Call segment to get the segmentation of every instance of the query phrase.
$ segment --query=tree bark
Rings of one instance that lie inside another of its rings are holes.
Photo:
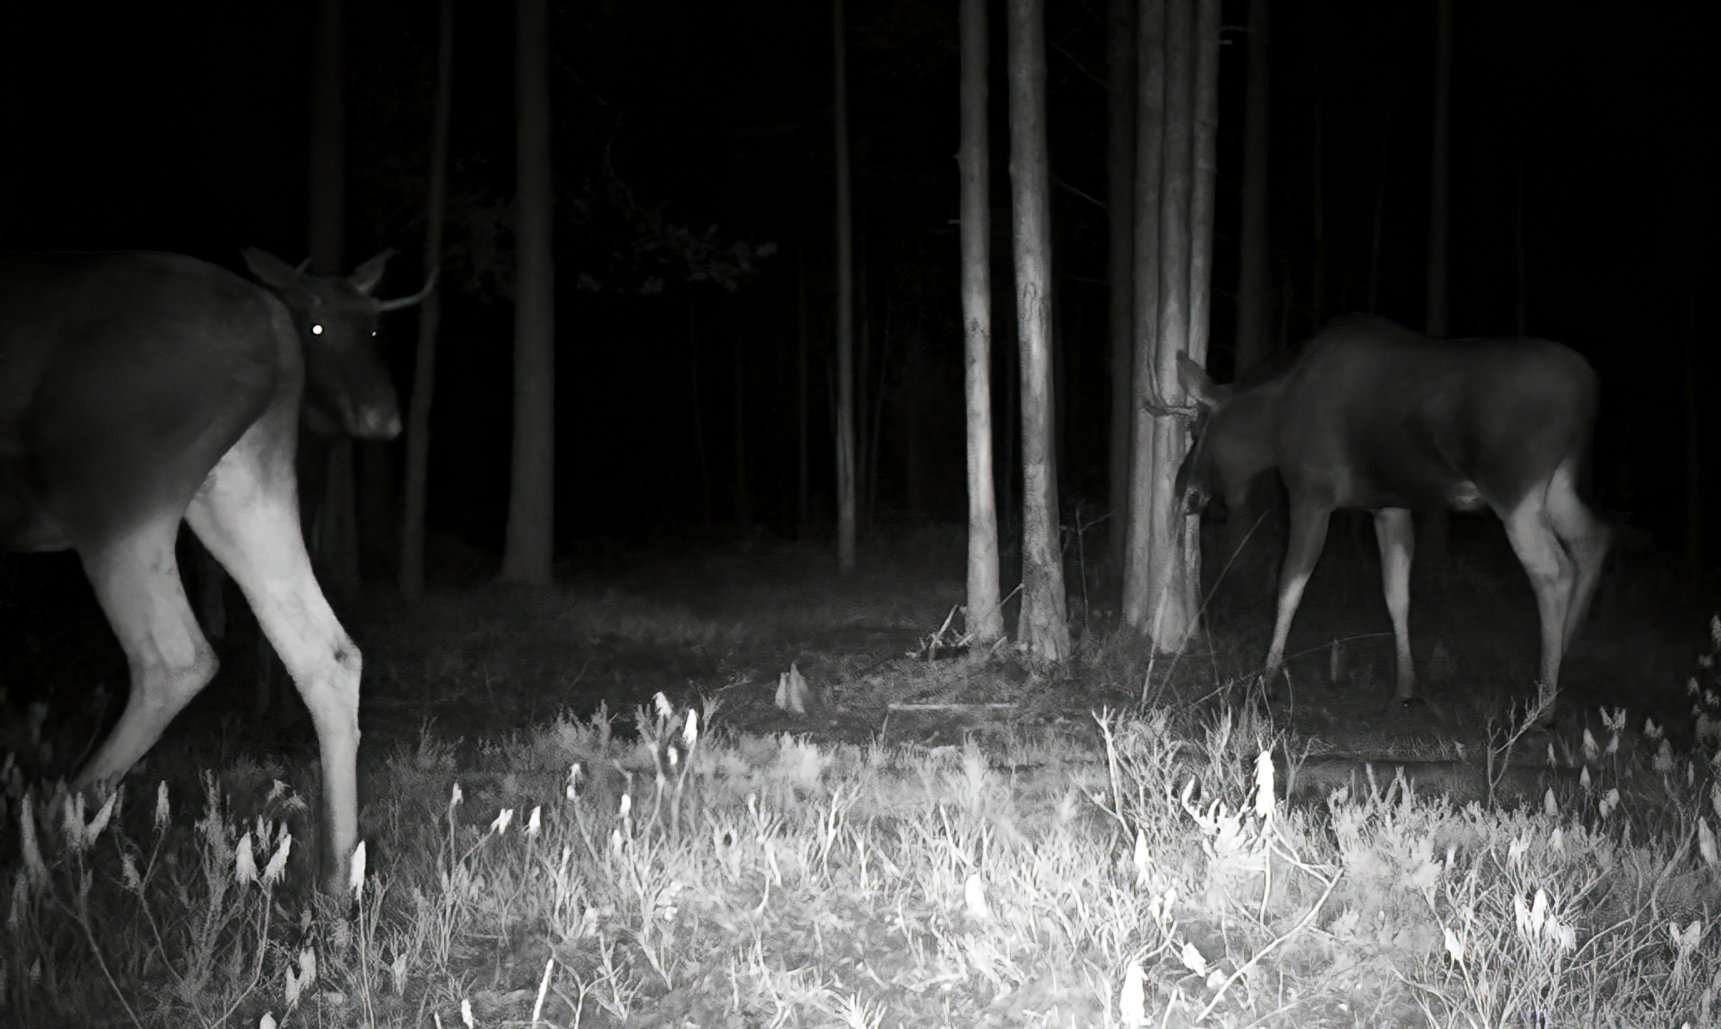
[[[1426,272],[1426,333],[1437,339],[1445,339],[1449,335],[1447,320],[1449,201],[1449,142],[1452,45],[1452,19],[1451,0],[1439,0],[1438,13],[1430,178],[1427,267]]]
[[[1151,496],[1155,474],[1154,417],[1142,404],[1155,395],[1157,345],[1160,328],[1161,199],[1164,158],[1165,81],[1165,0],[1141,0],[1137,25],[1138,57],[1138,84],[1134,256],[1134,352],[1130,481],[1123,605],[1123,623],[1140,634],[1151,632],[1154,612],[1148,561],[1152,546]]]
[[[1049,165],[1047,147],[1043,10],[1040,0],[1007,0],[1008,75],[1010,98],[1012,197],[1019,352],[1021,356],[1023,496],[1023,594],[1017,640],[1032,656],[1057,663],[1069,657],[1070,645],[1059,534],[1052,425],[1051,294],[1051,246],[1048,201]]]
[[[846,48],[843,0],[833,0],[834,152],[836,195],[835,199],[836,277],[837,406],[835,422],[838,507],[838,559],[841,572],[852,572],[856,565],[857,486],[855,410],[853,294],[853,242],[846,83]]]
[[[1111,517],[1109,533],[1111,566],[1121,572],[1126,558],[1131,400],[1133,394],[1133,266],[1136,126],[1136,52],[1135,29],[1137,0],[1110,0],[1108,7],[1108,124],[1107,147],[1108,189],[1108,250],[1109,318],[1112,387],[1111,391],[1109,473]]]
[[[1170,0],[1166,3],[1163,185],[1161,195],[1159,332],[1153,357],[1158,398],[1164,404],[1181,398],[1176,355],[1189,349],[1193,274],[1191,204],[1194,177],[1195,53],[1194,0]],[[1186,546],[1187,513],[1174,488],[1176,472],[1188,448],[1187,424],[1181,416],[1165,414],[1154,417],[1152,482],[1148,510],[1151,521],[1148,560],[1153,621],[1149,627],[1155,649],[1166,654],[1180,651],[1195,626],[1199,606]]]
[[[1270,141],[1270,0],[1251,0],[1248,34],[1248,71],[1244,134],[1240,273],[1238,297],[1235,378],[1261,365],[1271,352],[1269,297],[1270,268],[1269,179]]]
[[[328,276],[344,274],[344,175],[343,0],[317,0],[314,13],[311,92],[308,247],[312,273]]]
[[[1452,50],[1452,0],[1438,0],[1431,159],[1425,315],[1427,334],[1438,340],[1448,338],[1448,278],[1450,93]],[[1446,510],[1424,511],[1419,522],[1415,551],[1421,559],[1415,563],[1420,581],[1437,590],[1445,586],[1450,516]]]
[[[810,527],[811,517],[811,502],[809,462],[809,371],[808,367],[809,335],[805,255],[805,233],[802,233],[802,245],[796,247],[797,349],[796,367],[797,461],[796,508],[797,516],[797,538],[804,538]]]
[[[968,520],[966,628],[978,648],[1002,638],[1004,630],[1000,602],[999,565],[990,378],[991,320],[987,50],[987,23],[984,0],[960,0],[961,48],[960,234],[962,257],[962,304],[964,321]]]
[[[311,273],[332,276],[344,273],[344,61],[343,0],[318,0],[314,13],[309,147],[310,151],[308,247]],[[309,440],[307,430],[301,428],[301,455],[297,462],[303,486],[312,483],[303,515],[312,527],[309,538],[323,588],[338,598],[349,601],[356,592],[358,580],[358,538],[352,439],[340,432],[326,439]]]
[[[1370,242],[1370,257],[1366,312],[1372,314],[1378,313],[1378,288],[1382,262],[1384,203],[1390,165],[1392,119],[1389,113],[1384,120],[1381,131],[1381,159],[1376,187]]]
[[[547,586],[552,580],[554,492],[554,272],[552,246],[553,199],[551,181],[547,0],[517,0],[516,53],[517,153],[517,248],[514,433],[509,507],[501,579],[510,582]]]
[[[440,318],[440,290],[435,290],[424,300],[420,310],[412,390],[407,417],[405,492],[398,585],[408,600],[422,596],[425,584],[425,527],[427,498],[430,413],[433,399],[436,350]],[[454,13],[454,0],[441,0],[435,98],[430,152],[424,263],[427,280],[439,274],[446,212],[447,166],[451,120]]]
[[[746,390],[745,357],[741,342],[742,334],[736,333],[733,340],[731,363],[732,377],[731,422],[733,464],[732,495],[732,516],[738,530],[745,534],[752,522],[751,498],[748,482],[748,473],[746,429]]]

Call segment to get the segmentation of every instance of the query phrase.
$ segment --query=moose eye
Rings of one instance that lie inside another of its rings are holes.
[[[321,335],[325,332],[323,326],[319,323],[313,323],[310,330],[312,335]]]

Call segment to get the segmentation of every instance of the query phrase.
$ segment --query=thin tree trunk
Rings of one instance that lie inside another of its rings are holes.
[[[336,275],[344,273],[344,111],[343,0],[318,0],[314,13],[311,96],[308,248],[313,274]],[[319,503],[309,507],[305,515],[316,524],[314,555],[325,590],[348,601],[356,591],[358,576],[358,548],[352,460],[352,440],[341,432],[309,448],[298,464],[305,477],[320,480],[314,491]]]
[[[731,417],[733,466],[732,514],[738,529],[745,533],[751,523],[751,499],[749,491],[746,439],[746,387],[744,357],[739,334],[733,343],[732,360],[732,400]]]
[[[1514,242],[1516,295],[1515,334],[1522,336],[1528,334],[1528,306],[1527,243],[1525,231],[1525,162],[1520,159],[1515,179],[1514,202]]]
[[[517,248],[514,435],[509,509],[501,577],[504,581],[543,585],[551,583],[554,498],[554,273],[552,243],[553,200],[551,178],[547,0],[517,0],[516,77],[517,125]]]
[[[1133,297],[1132,282],[1135,172],[1136,46],[1135,38],[1136,0],[1109,0],[1107,19],[1108,45],[1108,115],[1107,160],[1109,327],[1111,354],[1111,388],[1109,475],[1111,517],[1108,535],[1110,566],[1121,574],[1126,555],[1133,356]]]
[[[1447,319],[1449,204],[1449,145],[1452,44],[1452,17],[1451,0],[1438,0],[1438,14],[1430,179],[1427,265],[1426,270],[1426,332],[1437,340],[1448,337]]]
[[[1325,243],[1323,145],[1323,120],[1319,80],[1317,75],[1314,90],[1312,119],[1313,125],[1311,144],[1311,219],[1312,253],[1309,314],[1314,327],[1323,324],[1328,315],[1326,295],[1327,256]]]
[[[832,0],[834,101],[833,131],[836,190],[835,206],[836,272],[837,409],[835,413],[838,510],[838,559],[841,572],[852,572],[856,563],[857,503],[853,306],[854,296],[852,211],[847,114],[846,49],[843,0]]]
[[[1384,222],[1384,203],[1389,171],[1392,120],[1390,114],[1384,119],[1382,130],[1381,160],[1375,196],[1370,243],[1370,258],[1366,312],[1373,314],[1378,312],[1378,286],[1382,263],[1383,228]]]
[[[1436,339],[1446,339],[1449,333],[1447,319],[1449,200],[1449,135],[1452,46],[1452,0],[1438,0],[1436,51],[1426,281],[1426,332]],[[1445,510],[1427,511],[1420,520],[1415,548],[1420,559],[1414,563],[1422,582],[1438,590],[1445,586],[1450,516]]]
[[[1191,202],[1194,176],[1195,58],[1194,0],[1169,0],[1166,6],[1163,183],[1160,199],[1160,290],[1159,331],[1153,358],[1159,401],[1175,400],[1178,390],[1177,354],[1188,350],[1192,292],[1192,247]],[[1153,463],[1150,500],[1149,589],[1154,619],[1150,629],[1156,651],[1177,653],[1194,629],[1198,608],[1185,539],[1188,516],[1172,487],[1188,443],[1187,425],[1181,417],[1167,414],[1153,418]]]
[[[933,370],[925,339],[915,333],[906,340],[906,373],[903,393],[904,425],[904,509],[914,517],[929,514],[926,485],[926,459],[927,448],[924,438],[930,425],[929,408],[934,392],[931,382]]]
[[[876,516],[879,493],[879,470],[884,421],[884,404],[887,382],[886,375],[889,363],[890,324],[887,316],[879,334],[878,353],[870,406],[863,446],[865,453],[865,517],[862,525],[870,530]],[[866,334],[870,341],[871,315],[862,321]]]
[[[314,12],[312,63],[310,136],[310,218],[308,242],[312,273],[323,275],[344,274],[344,175],[343,0],[317,0]]]
[[[994,474],[990,370],[991,312],[988,131],[987,38],[985,0],[961,0],[961,139],[959,152],[963,314],[964,320],[968,519],[966,628],[978,649],[1003,637]]]
[[[1040,0],[1007,0],[1008,73],[1011,133],[1011,170],[1018,330],[1021,361],[1023,503],[1023,592],[1017,640],[1032,656],[1057,663],[1069,657],[1070,645],[1059,535],[1055,465],[1053,461],[1050,329],[1051,245],[1048,200],[1049,166],[1047,144],[1043,10]]]
[[[705,436],[702,411],[700,355],[696,300],[689,299],[687,324],[691,399],[690,409],[695,450],[697,456],[701,487],[700,502],[701,524],[709,526],[713,518],[712,484],[709,453]]]
[[[1683,228],[1682,266],[1683,308],[1682,329],[1685,372],[1684,400],[1686,409],[1685,474],[1687,489],[1684,534],[1685,563],[1692,582],[1700,581],[1705,572],[1704,465],[1704,400],[1701,394],[1706,381],[1700,377],[1696,305],[1697,279],[1695,265],[1697,257],[1694,221],[1686,218]]]
[[[1193,48],[1193,105],[1192,176],[1189,211],[1190,235],[1188,354],[1192,360],[1205,365],[1209,347],[1217,153],[1218,83],[1221,33],[1219,0],[1196,0]]]
[[[1243,149],[1242,216],[1234,380],[1265,363],[1273,350],[1270,250],[1270,0],[1251,0],[1248,30],[1248,70]],[[1224,546],[1216,561],[1217,568],[1243,573],[1242,578],[1253,584],[1266,578],[1238,565],[1238,555],[1266,504],[1263,479],[1245,491],[1244,499],[1229,511],[1223,534]]]
[[[420,309],[413,385],[407,419],[405,491],[399,577],[401,593],[409,600],[423,595],[425,581],[425,537],[430,415],[433,400],[436,348],[440,318],[440,290],[433,290]],[[447,191],[447,160],[451,121],[454,30],[454,0],[440,0],[437,72],[430,159],[424,263],[427,281],[433,280],[440,272]]]
[[[1240,270],[1237,311],[1236,378],[1264,363],[1270,351],[1269,239],[1270,79],[1270,0],[1251,0],[1248,33],[1248,70],[1244,133]]]
[[[1221,37],[1220,0],[1195,0],[1193,99],[1192,181],[1188,216],[1191,229],[1189,279],[1189,314],[1187,352],[1192,361],[1205,365],[1209,354],[1212,299],[1212,276],[1219,107],[1218,86]],[[1175,490],[1175,476],[1187,452],[1189,441],[1187,425],[1174,418],[1170,427],[1171,452],[1162,459],[1160,473],[1173,488],[1168,490],[1170,527],[1177,536],[1178,550],[1167,550],[1177,563],[1172,587],[1178,594],[1166,608],[1176,613],[1178,621],[1164,620],[1157,635],[1181,650],[1183,641],[1196,630],[1200,614],[1201,592],[1200,514],[1187,512]],[[1169,388],[1179,381],[1171,369],[1160,380]]]
[[[1123,622],[1138,633],[1153,633],[1154,598],[1148,561],[1152,547],[1152,488],[1155,476],[1154,449],[1155,418],[1142,403],[1158,395],[1155,359],[1160,329],[1161,196],[1164,160],[1165,80],[1165,0],[1141,0],[1138,21],[1138,86],[1136,170],[1137,174],[1134,246],[1134,329],[1135,354],[1133,374],[1131,465],[1123,605]]]
[[[804,537],[810,528],[811,510],[809,460],[809,370],[808,366],[809,336],[804,234],[803,243],[796,248],[797,304],[797,537]]]

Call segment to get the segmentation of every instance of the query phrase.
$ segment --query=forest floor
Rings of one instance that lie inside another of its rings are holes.
[[[481,561],[410,605],[380,590],[338,603],[365,655],[360,821],[371,869],[342,916],[310,893],[309,814],[314,745],[302,708],[262,667],[239,619],[221,644],[226,669],[128,779],[138,796],[112,815],[47,804],[23,786],[68,767],[114,714],[116,647],[76,585],[41,580],[5,614],[29,635],[8,655],[4,824],[32,826],[0,861],[17,946],[0,960],[0,1026],[282,1024],[635,1026],[660,1025],[1334,1026],[1712,1024],[1711,960],[1698,945],[1719,896],[1708,806],[1721,807],[1686,681],[1714,690],[1716,652],[1704,603],[1644,560],[1614,573],[1571,657],[1559,720],[1546,731],[1521,724],[1537,656],[1533,600],[1502,540],[1457,533],[1440,602],[1412,602],[1422,701],[1391,705],[1391,644],[1371,541],[1340,532],[1310,584],[1290,642],[1289,674],[1265,701],[1256,671],[1271,627],[1263,574],[1215,591],[1204,631],[1180,656],[1159,655],[1119,631],[1099,573],[1069,562],[1073,659],[1058,666],[960,647],[963,541],[958,529],[922,528],[864,546],[856,570],[839,575],[828,546],[773,541],[579,553],[544,590],[486,585]]]

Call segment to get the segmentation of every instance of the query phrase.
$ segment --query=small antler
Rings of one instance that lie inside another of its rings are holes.
[[[439,275],[439,269],[432,269],[425,285],[419,292],[410,296],[379,302],[379,309],[383,312],[390,312],[421,303],[436,287]]]

